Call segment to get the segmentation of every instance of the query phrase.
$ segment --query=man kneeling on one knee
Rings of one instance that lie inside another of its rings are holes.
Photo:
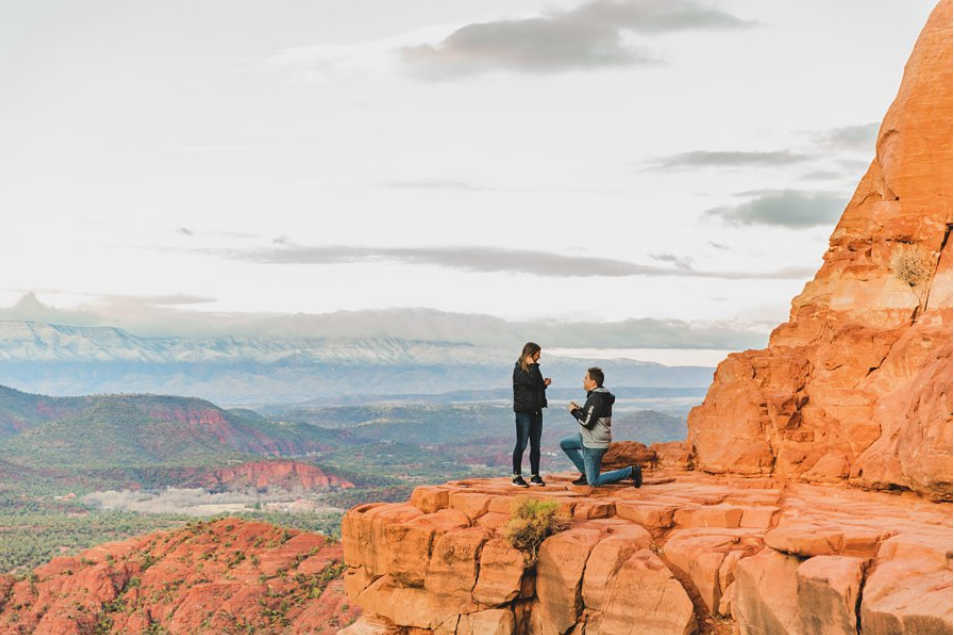
[[[612,407],[616,397],[603,387],[604,374],[601,368],[594,367],[588,369],[583,381],[583,386],[587,393],[587,399],[582,408],[576,402],[571,402],[568,407],[571,414],[581,426],[579,432],[565,438],[560,442],[560,446],[580,471],[580,477],[572,483],[576,485],[600,486],[618,482],[627,479],[631,479],[634,487],[640,487],[642,483],[641,468],[637,465],[601,474],[601,461],[611,442]]]

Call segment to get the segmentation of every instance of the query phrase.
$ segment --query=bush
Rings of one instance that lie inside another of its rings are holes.
[[[890,263],[892,271],[898,279],[913,287],[926,280],[930,272],[930,259],[922,249],[912,244],[901,244],[892,255]]]
[[[504,527],[505,537],[514,548],[524,552],[525,568],[531,568],[536,564],[539,548],[545,539],[561,531],[565,528],[568,519],[558,515],[559,504],[552,501],[543,501],[520,497],[515,503],[512,516]]]

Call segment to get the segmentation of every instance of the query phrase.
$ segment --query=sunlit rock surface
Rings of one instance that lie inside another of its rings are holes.
[[[949,633],[951,629],[951,504],[932,502],[912,493],[887,493],[797,482],[779,478],[747,478],[684,472],[649,472],[641,489],[622,484],[601,488],[572,486],[573,473],[550,477],[548,487],[519,490],[505,478],[466,481],[418,488],[408,503],[363,505],[350,511],[343,522],[347,591],[366,615],[349,633],[452,633],[472,632],[527,633],[652,633],[731,632],[734,623],[745,633],[856,633],[859,625],[874,633]],[[504,524],[521,496],[556,501],[570,523],[567,529],[543,542],[536,567],[525,569],[522,555],[504,539]]]
[[[901,87],[880,128],[875,158],[834,231],[821,269],[792,304],[790,320],[773,331],[767,350],[738,352],[720,364],[705,402],[690,414],[688,425],[697,468],[708,472],[782,476],[816,482],[847,481],[868,488],[909,489],[939,500],[952,500],[952,264],[950,235],[952,218],[952,3],[942,1],[933,12],[906,67]],[[896,260],[908,251],[922,262],[924,276],[912,285],[899,278]]]

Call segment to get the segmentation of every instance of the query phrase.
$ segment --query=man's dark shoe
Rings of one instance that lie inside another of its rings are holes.
[[[528,488],[529,486],[525,480],[523,479],[521,475],[514,475],[512,480],[512,484],[517,487]]]
[[[579,486],[584,485],[588,485],[588,483],[585,474],[581,473],[580,477],[573,481],[572,482],[573,485],[577,485]]]
[[[640,465],[631,465],[631,478],[633,482],[633,487],[637,488],[641,487],[642,483],[642,471]]]
[[[545,486],[546,484],[540,476],[536,474],[531,476],[530,484],[537,486]]]

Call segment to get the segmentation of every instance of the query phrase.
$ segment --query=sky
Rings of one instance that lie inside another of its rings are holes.
[[[762,346],[821,263],[829,235],[872,158],[878,127],[899,86],[905,62],[934,4],[920,0],[763,1],[631,0],[608,1],[304,0],[104,1],[0,0],[0,210],[0,318],[116,325],[141,335],[283,332],[319,336],[332,323],[336,333],[475,340],[498,328],[540,333],[544,347],[639,349],[639,358],[703,363],[738,346]]]

